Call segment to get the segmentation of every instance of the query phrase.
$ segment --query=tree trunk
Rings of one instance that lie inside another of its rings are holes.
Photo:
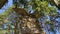
[[[22,17],[18,17],[19,19],[18,21],[20,21],[20,22],[18,22],[18,24],[16,22],[15,29],[17,29],[17,30],[15,30],[15,34],[18,34],[16,32],[18,30],[17,28],[18,26],[17,26],[19,24],[20,27],[19,34],[46,34],[43,32],[40,22],[34,17],[33,16],[30,16],[25,12],[25,10],[22,9],[22,10],[21,9],[13,9],[18,14],[19,13]],[[19,10],[17,11],[17,10]],[[22,11],[24,11],[22,12]],[[24,12],[24,13],[23,12]],[[17,20],[16,20],[17,21]],[[21,21],[20,20],[21,20]],[[20,23],[20,24],[19,23]]]
[[[16,17],[16,19],[15,17],[16,23],[14,23],[15,29],[14,30],[14,34],[18,34],[18,25],[19,19],[18,18],[20,17]]]
[[[20,21],[22,21],[20,26],[21,28],[21,32],[19,33],[24,34],[45,34],[42,29],[41,26],[41,25],[38,20],[35,19],[37,18],[33,18],[29,16],[25,16],[21,18],[23,19]]]
[[[6,2],[8,2],[8,0],[0,0],[0,9],[3,7]]]
[[[14,34],[17,34],[17,23],[16,24],[15,22],[14,27],[15,25]]]

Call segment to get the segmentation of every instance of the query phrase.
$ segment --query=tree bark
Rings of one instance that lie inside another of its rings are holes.
[[[14,9],[15,12],[18,14],[19,13],[22,17],[20,18],[18,16],[19,20],[18,21],[21,20],[20,29],[21,32],[19,32],[20,34],[46,34],[43,32],[40,22],[35,17],[32,16],[30,16],[25,12],[25,10],[21,9],[18,8],[18,9]],[[18,26],[17,26],[17,21],[15,26],[15,29],[17,29]],[[17,30],[15,30],[15,33],[14,34],[17,34]],[[18,11],[17,11],[18,10]],[[18,22],[19,23],[19,22]]]
[[[33,18],[29,16],[27,18],[26,16],[22,18],[22,22],[20,26],[21,28],[21,33],[24,34],[45,34],[42,29],[40,22],[34,18]]]
[[[8,0],[0,0],[0,10],[7,1],[8,3]]]

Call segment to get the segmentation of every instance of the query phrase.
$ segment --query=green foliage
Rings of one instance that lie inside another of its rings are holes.
[[[60,0],[57,1],[60,2]]]
[[[50,25],[50,29],[49,30],[53,32],[55,32],[54,28],[54,24],[49,20],[45,20],[44,24],[45,22],[45,26],[46,24]]]
[[[34,11],[34,14],[36,17],[41,17],[42,14],[42,18],[43,16],[50,15],[51,14],[51,12],[54,12],[52,13],[54,15],[56,14],[56,11],[55,8],[52,5],[51,7],[48,6],[49,2],[47,0],[42,0],[41,2],[40,0],[32,0],[30,2],[24,2],[23,0],[20,1],[21,2],[23,1],[23,4],[25,4],[25,6],[31,5],[33,10],[36,10]],[[26,0],[27,1],[27,0]],[[28,3],[28,4],[27,3]],[[25,8],[26,8],[26,7]]]
[[[6,19],[10,12],[12,12],[12,10],[10,6],[9,9],[4,11],[1,15],[0,13],[0,24],[4,24],[2,23],[7,22],[9,21],[7,20]]]
[[[47,24],[51,24],[52,26],[52,22],[49,20],[45,20],[44,23]]]
[[[51,16],[55,16],[57,14],[56,9],[52,6],[48,8],[50,9],[49,15]]]

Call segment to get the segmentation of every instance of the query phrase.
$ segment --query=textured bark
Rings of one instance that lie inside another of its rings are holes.
[[[26,17],[23,17],[21,21],[22,21],[20,26],[21,28],[21,34],[45,34],[42,29],[41,26],[41,24],[34,18],[28,16],[24,16]]]
[[[14,10],[16,13],[21,15],[21,17],[18,17],[19,19],[18,21],[20,21],[20,22],[17,23],[21,23],[19,25],[20,26],[19,34],[46,34],[43,32],[43,29],[42,29],[40,22],[35,17],[32,17],[32,16],[28,16],[28,14],[25,12],[25,10],[24,10],[23,9],[21,10],[21,9],[14,9]],[[16,23],[17,24],[15,28],[17,29],[18,26],[17,26],[18,24]],[[16,29],[15,31],[17,31]],[[23,11],[23,12],[22,11]],[[21,21],[20,20],[21,20]],[[16,34],[16,33],[15,34]]]

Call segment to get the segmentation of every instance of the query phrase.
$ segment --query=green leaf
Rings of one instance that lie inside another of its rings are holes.
[[[37,7],[36,10],[39,11],[41,10],[40,7]]]

